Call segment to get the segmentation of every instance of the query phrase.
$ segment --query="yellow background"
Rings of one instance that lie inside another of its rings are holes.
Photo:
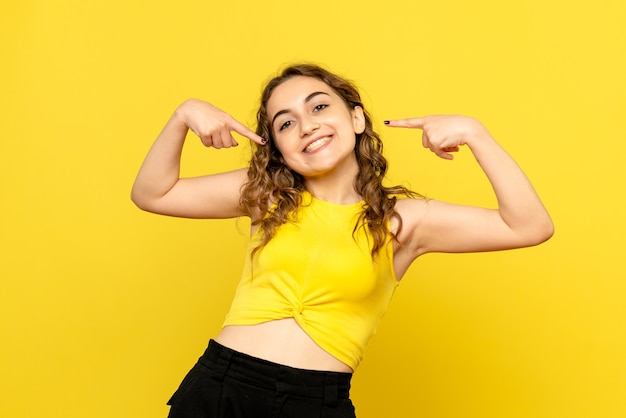
[[[175,107],[187,97],[206,98],[251,126],[262,83],[285,63],[304,60],[320,63],[357,82],[385,140],[392,182],[401,182],[430,197],[471,204],[493,205],[490,188],[467,150],[448,163],[421,149],[418,132],[385,129],[381,120],[433,113],[462,113],[479,117],[524,167],[553,216],[557,233],[545,246],[502,253],[424,256],[409,271],[355,378],[353,396],[359,417],[623,418],[626,414],[626,291],[624,262],[626,153],[626,4],[623,0],[573,1],[330,1],[32,1],[4,2],[0,19],[2,64],[0,71],[0,232],[2,247],[0,269],[0,417],[166,417],[165,402],[221,325],[241,269],[247,224],[243,220],[204,221],[167,218],[140,212],[128,199],[131,184],[144,154]],[[184,152],[185,176],[240,167],[247,162],[248,146],[226,151],[207,150],[193,139]]]

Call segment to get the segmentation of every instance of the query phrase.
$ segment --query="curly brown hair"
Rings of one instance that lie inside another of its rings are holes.
[[[371,118],[363,106],[359,92],[351,82],[340,77],[317,65],[309,64],[300,64],[287,67],[277,76],[271,79],[265,87],[257,114],[257,126],[256,133],[269,141],[264,147],[255,144],[248,172],[248,182],[242,187],[241,204],[249,214],[258,209],[262,215],[252,225],[258,225],[264,235],[259,246],[253,250],[252,255],[265,246],[272,238],[277,228],[284,223],[295,220],[294,216],[302,201],[302,193],[305,189],[303,177],[285,165],[281,153],[273,144],[272,126],[267,113],[267,104],[275,88],[291,78],[298,76],[312,77],[322,81],[334,90],[344,101],[349,108],[353,109],[358,106],[363,109],[365,124],[364,132],[356,135],[355,155],[358,163],[359,171],[354,183],[355,190],[364,200],[363,208],[354,229],[366,226],[373,239],[371,246],[371,253],[373,257],[380,251],[389,237],[396,238],[388,226],[390,219],[396,217],[402,227],[401,219],[394,208],[397,196],[418,197],[418,194],[400,185],[389,187],[382,185],[389,165],[382,153],[383,144],[378,134],[373,130]]]

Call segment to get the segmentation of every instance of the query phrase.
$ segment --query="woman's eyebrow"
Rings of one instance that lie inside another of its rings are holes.
[[[325,92],[319,91],[317,91],[310,94],[304,99],[304,103],[308,103],[310,101],[315,97],[321,94],[328,95],[329,97],[329,94]],[[289,110],[288,109],[285,109],[278,111],[274,116],[271,123],[273,124],[276,118],[281,115],[289,112]]]

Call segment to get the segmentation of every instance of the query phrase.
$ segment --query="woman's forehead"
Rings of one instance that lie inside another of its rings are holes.
[[[330,96],[337,96],[333,89],[324,82],[316,78],[304,76],[296,76],[285,81],[275,88],[267,102],[267,106],[268,114],[271,115],[283,109],[287,109],[302,103],[313,93],[318,92],[323,92]]]

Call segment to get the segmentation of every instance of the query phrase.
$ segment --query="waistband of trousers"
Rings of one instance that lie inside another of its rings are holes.
[[[215,340],[210,340],[209,345],[199,362],[209,368],[213,377],[221,381],[227,376],[233,379],[284,394],[323,399],[325,403],[330,404],[336,403],[338,399],[348,399],[349,395],[352,373],[310,370],[295,368],[272,362],[241,353],[219,344]]]

